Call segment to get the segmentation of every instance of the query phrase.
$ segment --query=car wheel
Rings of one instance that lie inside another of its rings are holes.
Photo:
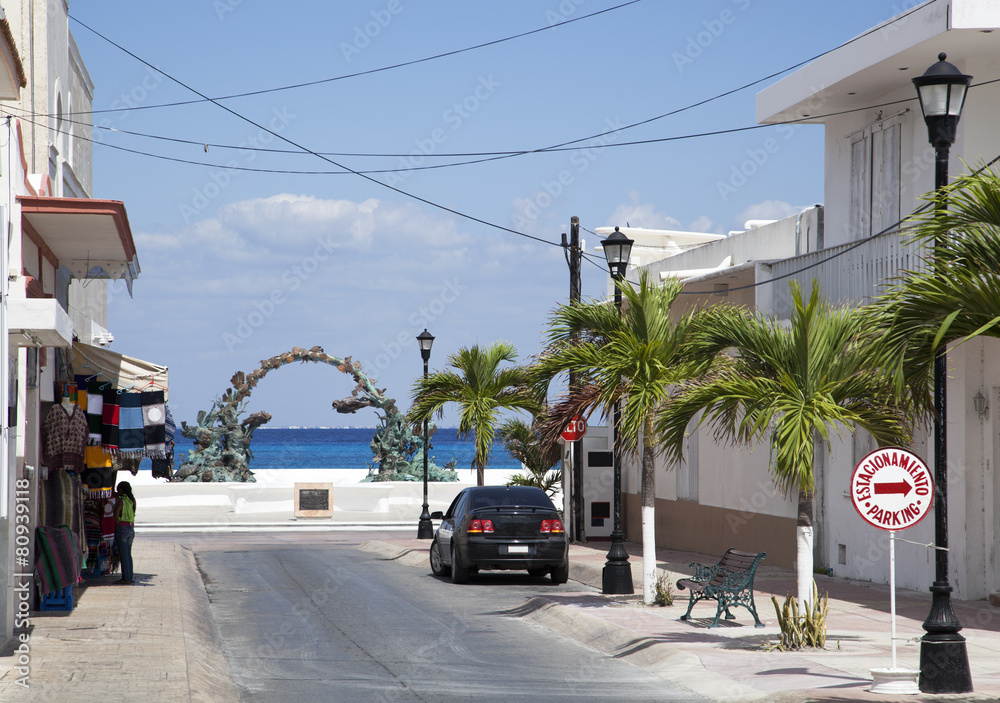
[[[569,568],[568,561],[558,566],[553,567],[551,571],[551,579],[552,583],[557,585],[564,584],[568,581],[568,576]]]
[[[534,577],[543,576],[548,573],[549,569],[547,568],[531,568],[527,570],[529,575]]]
[[[436,537],[430,547],[430,566],[434,575],[439,577],[448,576],[451,570],[448,566],[443,563],[440,552],[440,547]]]
[[[451,554],[452,558],[451,575],[452,582],[458,584],[466,583],[468,581],[469,571],[468,567],[462,563],[459,552],[453,544]]]

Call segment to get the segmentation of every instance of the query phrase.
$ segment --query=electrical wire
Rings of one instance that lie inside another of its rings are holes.
[[[494,155],[486,158],[423,166],[410,166],[399,168],[331,171],[261,168],[254,168],[229,164],[218,164],[163,155],[108,143],[79,135],[71,135],[75,138],[124,152],[179,163],[245,172],[286,175],[337,175],[405,173],[484,163],[501,159],[531,154],[552,153],[577,150],[581,147],[554,147],[504,152],[473,152],[463,155]],[[778,122],[641,140],[603,144],[600,148],[616,148],[644,145],[731,134],[788,125],[798,125],[830,117],[904,104],[919,99],[913,97],[903,99]],[[107,127],[93,126],[98,129],[184,144],[257,152],[296,155],[313,155],[309,152],[212,144],[204,144],[198,141],[147,134]],[[408,156],[397,154],[349,154],[325,152],[316,152],[322,156],[378,156],[387,157]],[[33,112],[20,111],[19,119],[38,126],[48,127],[44,123],[25,117]],[[1000,82],[999,78],[971,84],[970,88],[977,88]],[[66,122],[91,127],[89,123],[63,118]],[[441,156],[460,157],[464,154],[430,154],[421,156]],[[72,134],[57,127],[53,131],[63,134]],[[5,109],[14,110],[19,108],[7,105]],[[43,115],[33,114],[38,119]]]
[[[876,233],[852,242],[849,246],[818,261],[787,273],[779,275],[765,281],[756,281],[750,284],[729,288],[729,292],[751,289],[795,276],[808,270],[815,268],[838,258],[870,241],[887,234],[900,229],[904,223],[932,206],[933,202],[928,202],[916,208],[908,215]],[[970,178],[988,169],[1000,160],[1000,153],[987,163],[969,174]],[[681,294],[694,295],[705,295],[704,291],[699,292],[691,291],[681,291]]]
[[[214,102],[254,96],[319,85],[379,73],[444,58],[491,46],[500,44],[588,19],[638,3],[643,0],[630,0],[621,4],[584,15],[525,32],[463,48],[378,68],[333,77],[272,88],[245,92],[212,98],[204,97],[200,99],[163,104],[96,110],[81,114],[99,114],[133,109],[140,110],[181,106],[206,102]],[[82,22],[72,15],[68,15],[70,19],[86,27]]]
[[[553,246],[562,246],[557,242],[553,242],[506,227],[460,211],[381,181],[369,175],[360,173],[328,157],[323,156],[269,128],[210,98],[171,75],[164,72],[90,27],[77,20],[81,26],[146,66],[158,71],[175,83],[197,95],[208,100],[218,107],[245,122],[301,150],[309,153],[335,166],[348,171],[372,183],[429,206],[468,220],[522,237]]]
[[[350,168],[333,160],[257,123],[245,116],[194,89],[171,75],[164,72],[77,19],[73,18],[80,25],[97,36],[148,67],[159,72],[177,84],[240,119],[276,137],[301,151],[322,159],[354,175],[360,176],[373,183],[389,189],[399,194],[460,217],[490,227],[549,245],[562,247],[560,243],[552,242],[490,222],[435,202],[380,181],[366,174]],[[875,238],[897,229],[907,219],[927,208],[929,203],[915,210],[909,215],[877,233],[857,241],[850,246],[826,258],[797,270],[768,280],[730,289],[741,290],[784,279],[831,261]],[[799,63],[785,70],[741,87],[680,109],[621,128],[626,129],[646,124],[694,107],[702,105],[764,81],[815,60],[835,50],[832,49],[808,60]],[[546,151],[554,151],[590,139],[596,138],[620,131],[616,129],[612,132],[606,132],[576,140],[565,142],[545,148]],[[841,45],[845,46],[887,26],[883,25],[868,31]],[[904,19],[922,6],[918,6],[909,12],[894,18],[889,24]],[[979,173],[1000,160],[999,155],[974,173]],[[587,253],[582,251],[582,258],[595,263]],[[895,101],[886,105],[910,101],[911,99]],[[756,125],[752,128],[778,125]],[[628,5],[640,0],[632,0]],[[848,110],[842,112],[851,112],[856,110]],[[816,116],[807,119],[815,120]],[[522,153],[533,153],[537,150]]]
[[[884,30],[886,26],[904,19],[917,10],[917,7],[908,12],[892,19],[888,23],[872,29],[844,43],[811,58],[799,62],[791,66],[742,86],[723,92],[712,97],[654,117],[643,120],[609,131],[545,147],[508,151],[449,153],[424,154],[420,155],[425,158],[455,158],[478,157],[510,157],[539,152],[572,150],[572,145],[592,139],[603,137],[684,112],[733,94],[788,72],[848,45],[876,31]],[[200,140],[191,140],[154,135],[107,127],[103,127],[110,131],[179,143],[223,149],[229,149],[275,153],[301,154],[309,152],[264,148],[252,148],[207,142]],[[685,136],[633,141],[612,145],[608,144],[603,146],[628,146],[704,136],[708,136],[762,128],[769,125],[755,125],[752,126]],[[405,158],[412,157],[412,153],[408,154],[395,153],[345,152],[316,152],[325,156],[342,157]],[[894,101],[864,108],[857,108],[856,110],[870,109],[887,106],[916,99],[912,98],[904,101]],[[807,118],[772,124],[790,124],[814,120],[818,117],[811,116]],[[478,161],[463,162],[450,165],[465,165],[469,163],[478,163],[493,159],[483,159]],[[391,172],[387,170],[367,171],[364,173],[378,173]],[[77,112],[76,114],[82,115],[105,111]],[[620,5],[600,12],[604,12],[626,6]],[[849,110],[841,113],[832,113],[820,117],[846,113],[853,110]],[[508,39],[491,42],[486,44],[499,43]],[[34,115],[38,117],[51,117],[51,115]],[[144,106],[147,107],[161,107],[170,105],[161,105],[159,106]],[[77,124],[90,124],[77,121],[73,122]],[[423,59],[411,63],[417,63],[428,59]],[[457,52],[450,52],[442,55],[449,55]],[[82,22],[73,18],[77,22],[84,26]],[[406,171],[419,169],[400,169]],[[273,92],[271,90],[257,92]],[[543,30],[533,30],[531,33]],[[574,20],[585,19],[581,17]],[[122,111],[129,108],[121,108]],[[425,169],[431,167],[419,167]],[[227,99],[224,97],[217,100]],[[986,83],[976,85],[985,85]]]

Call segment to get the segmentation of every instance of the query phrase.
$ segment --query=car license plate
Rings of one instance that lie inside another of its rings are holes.
[[[525,554],[529,553],[529,545],[508,545],[507,549],[509,554]]]

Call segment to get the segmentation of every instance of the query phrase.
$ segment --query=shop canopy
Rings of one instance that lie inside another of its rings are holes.
[[[141,360],[106,349],[74,341],[72,349],[72,367],[75,374],[93,376],[98,380],[110,382],[118,389],[139,391],[150,390],[162,390],[166,400],[168,385],[168,367]]]

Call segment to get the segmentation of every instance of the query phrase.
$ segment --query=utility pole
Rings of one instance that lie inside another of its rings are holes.
[[[573,442],[571,492],[572,532],[571,536],[574,541],[581,542],[585,540],[584,523],[583,474],[583,439]],[[581,299],[581,275],[582,253],[579,234],[579,217],[572,215],[571,220],[569,242],[567,243],[566,234],[562,233],[562,244],[570,272],[570,304],[578,304]],[[571,373],[569,377],[569,385],[572,389],[577,384],[577,374]]]

